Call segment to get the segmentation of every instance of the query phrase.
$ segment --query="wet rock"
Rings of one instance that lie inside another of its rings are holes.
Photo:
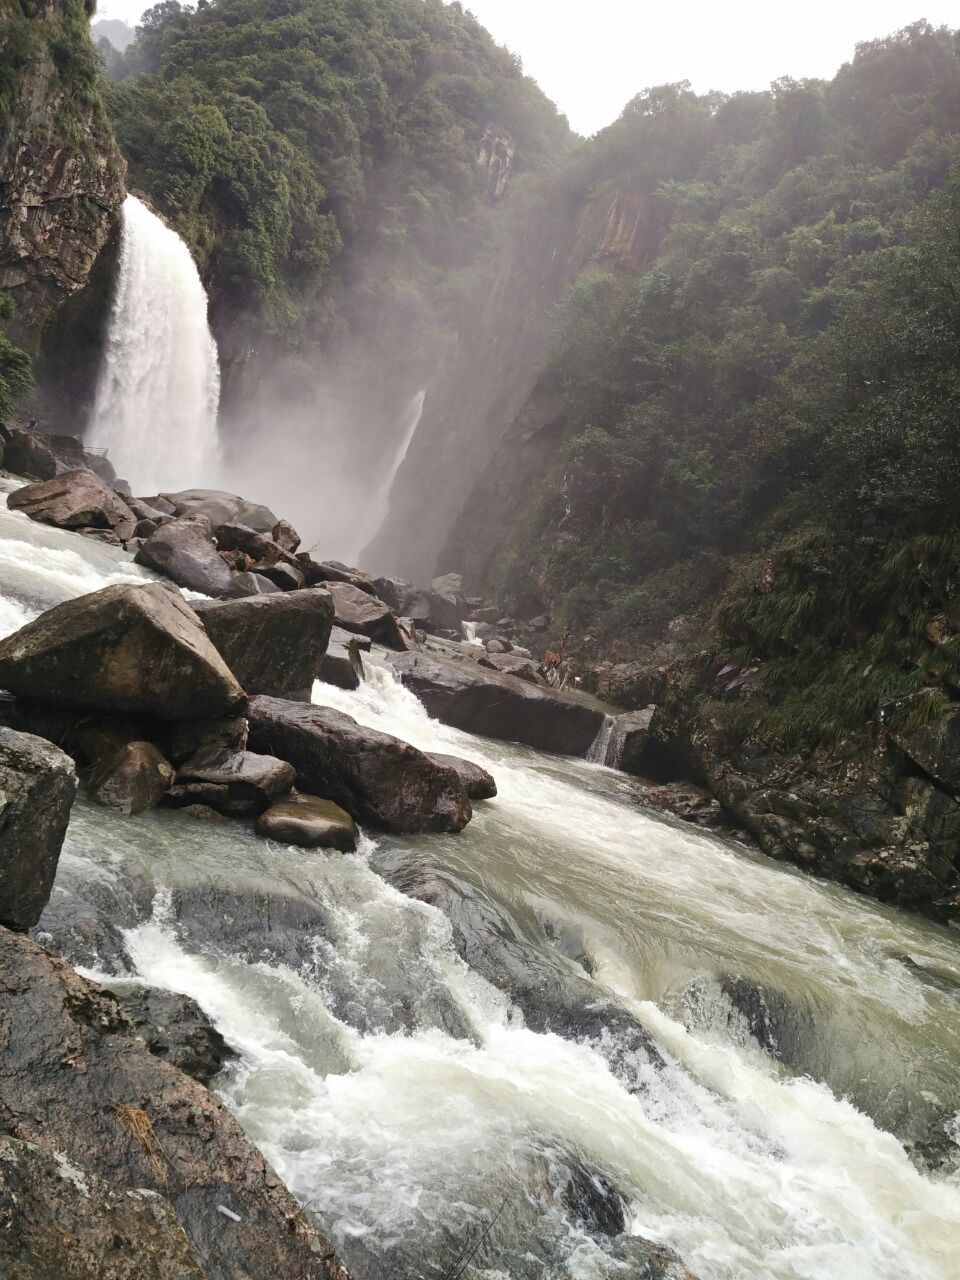
[[[167,757],[175,764],[181,764],[198,752],[225,751],[231,753],[241,752],[246,749],[249,727],[245,717],[236,716],[212,719],[190,720],[162,726],[162,746]]]
[[[202,804],[189,804],[180,809],[181,813],[195,820],[215,824],[225,825],[230,823],[231,819],[208,805]]]
[[[301,540],[299,535],[292,525],[284,519],[280,519],[274,527],[271,535],[273,539],[283,550],[292,555],[296,553],[300,545]]]
[[[43,739],[0,727],[0,922],[10,928],[25,930],[36,924],[50,895],[77,785],[73,762],[65,753]]]
[[[401,611],[404,617],[410,618],[416,626],[430,633],[434,633],[444,630],[452,631],[459,635],[461,625],[466,613],[466,608],[463,601],[455,597],[442,595],[435,591],[416,588],[409,588],[404,594],[401,605]]]
[[[168,1198],[153,1190],[121,1188],[67,1159],[62,1152],[27,1141],[0,1136],[0,1273],[8,1280],[204,1280],[205,1274]]]
[[[429,759],[442,767],[452,769],[458,776],[469,799],[479,801],[494,798],[497,794],[497,785],[492,775],[480,765],[460,757],[438,753],[427,753]]]
[[[315,588],[287,594],[247,598],[223,603],[197,604],[196,612],[217,649],[248,693],[265,693],[273,696],[309,698],[312,685],[320,671],[333,624],[334,606],[331,596],[326,590]]]
[[[166,1197],[188,1241],[197,1274],[211,1280],[240,1275],[251,1280],[348,1280],[328,1241],[303,1223],[298,1205],[226,1109],[201,1085],[149,1050],[113,997],[26,938],[0,932],[0,1024],[4,1029],[4,1061],[0,1076],[0,1108],[9,1139],[41,1140],[45,1150],[57,1153],[83,1176],[101,1179],[122,1197],[133,1222],[144,1191]],[[93,1229],[101,1200],[87,1200],[84,1231]],[[171,1269],[156,1275],[179,1280],[195,1272]],[[101,1266],[86,1273],[91,1278],[109,1275]],[[138,1277],[152,1274],[144,1269],[116,1273]],[[231,1209],[234,1219],[219,1213],[218,1204]],[[131,1240],[125,1230],[118,1242]]]
[[[744,1020],[750,1034],[762,1048],[784,1063],[802,1069],[807,1063],[815,1032],[805,1011],[799,1008],[782,992],[743,976],[723,975],[720,980],[720,989],[730,1002],[731,1006]]]
[[[255,697],[250,704],[251,745],[258,750],[273,751],[296,767],[298,786],[307,792],[331,798],[357,820],[393,832],[460,831],[471,818],[471,805],[454,771],[433,764],[423,753],[389,735],[360,726],[352,718],[329,708],[300,704],[267,697]]]
[[[154,1055],[169,1062],[202,1084],[208,1084],[224,1065],[236,1055],[196,1002],[190,996],[147,986],[117,987],[110,989],[121,1008]]]
[[[20,697],[37,698],[71,707],[151,714],[162,720],[225,716],[243,706],[244,693],[192,611],[176,593],[157,583],[140,586],[117,585],[59,604],[0,643],[0,685]]]
[[[336,624],[347,631],[358,632],[391,649],[402,651],[405,647],[395,616],[387,605],[351,584],[333,581],[328,581],[323,584],[330,593],[334,603]]]
[[[887,726],[888,736],[921,770],[953,796],[960,796],[960,707],[948,711],[934,722],[912,730],[897,727],[895,721]]]
[[[131,497],[125,500],[138,521],[150,521],[157,527],[170,521],[173,517],[172,508],[168,511],[162,509],[141,498]],[[165,504],[168,508],[171,504]],[[159,498],[158,503],[163,501]]]
[[[332,848],[351,853],[356,847],[359,835],[356,825],[350,815],[336,803],[313,796],[300,793],[272,805],[257,819],[256,828],[258,834],[281,843],[306,848]]]
[[[451,660],[411,652],[392,659],[394,670],[404,685],[419,697],[431,715],[444,723],[468,732],[521,743],[558,754],[586,755],[604,721],[602,713],[571,698],[517,679],[481,669],[477,663]]]
[[[161,527],[144,541],[136,555],[136,563],[149,567],[163,574],[179,586],[216,598],[232,597],[238,594],[233,574],[218,553],[213,540],[210,520],[204,515],[192,515],[178,518]]]
[[[276,563],[284,553],[280,547],[269,534],[259,532],[245,525],[233,523],[225,523],[214,528],[213,535],[219,550],[240,552],[252,561],[264,561],[268,563]]]
[[[135,527],[133,538],[127,541],[139,540],[136,549],[139,550],[139,546],[142,545],[142,541],[151,536],[160,526],[157,521],[150,519],[139,519]]]
[[[175,784],[168,794],[168,802],[177,807],[199,804],[208,806],[231,816],[256,816],[270,806],[275,800],[289,792],[295,780],[296,772],[290,764],[271,755],[261,755],[247,751],[235,753],[202,751],[177,769]]]
[[[58,469],[56,457],[48,444],[35,433],[23,427],[14,426],[5,429],[3,447],[3,463],[6,469],[14,474],[44,481],[52,479],[56,474]]]
[[[304,576],[299,570],[283,562],[279,562],[271,565],[256,564],[255,569],[259,576],[265,577],[282,591],[297,591],[304,586]]]
[[[614,722],[613,733],[615,766],[632,775],[642,776],[646,770],[648,749],[651,736],[651,727],[657,709],[654,704],[643,709],[618,716]]]
[[[373,596],[377,595],[372,579],[361,571],[334,560],[315,560],[310,554],[300,553],[295,558],[304,573],[308,585],[317,585],[328,582],[338,582],[352,586],[366,594]]]
[[[277,585],[259,573],[248,571],[233,574],[233,585],[231,598],[243,598],[260,595],[271,595],[279,593],[280,589]]]
[[[539,664],[531,658],[519,656],[513,653],[489,653],[479,659],[479,665],[484,668],[515,677],[536,685],[545,685],[545,681],[540,673]]]
[[[318,677],[320,681],[347,690],[353,690],[358,688],[363,679],[363,668],[359,650],[355,644],[350,641],[345,643],[331,641],[322,661]]]
[[[678,818],[705,828],[723,828],[731,825],[720,804],[707,789],[691,783],[662,783],[639,782],[633,786],[632,793],[641,804],[652,809],[672,814]]]
[[[125,815],[139,814],[156,806],[170,789],[174,779],[174,769],[151,742],[131,741],[120,748],[115,754],[103,758],[91,771],[86,782],[88,795],[100,805]]]
[[[386,577],[378,577],[372,582],[376,595],[396,613],[401,613],[404,596],[412,589],[412,585],[401,579]]]
[[[21,511],[34,520],[61,528],[87,532],[101,530],[113,533],[117,545],[133,537],[138,522],[133,512],[122,498],[91,470],[78,469],[17,490],[8,496],[8,509]]]
[[[594,1237],[602,1236],[615,1237],[626,1229],[625,1213],[626,1201],[604,1175],[593,1172],[576,1162],[570,1170],[569,1176],[562,1191],[562,1199],[574,1222],[579,1228]]]
[[[160,495],[172,506],[171,514],[178,516],[204,516],[210,520],[212,527],[228,524],[244,525],[258,532],[271,534],[279,519],[265,506],[250,502],[243,498],[223,491],[200,489],[192,489]]]

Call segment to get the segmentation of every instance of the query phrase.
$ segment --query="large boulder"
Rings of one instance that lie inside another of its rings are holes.
[[[94,766],[87,779],[87,791],[91,798],[103,806],[125,815],[135,815],[155,807],[168,792],[174,780],[174,769],[151,742],[134,740],[124,744],[114,754],[105,756]]]
[[[421,699],[430,715],[455,728],[560,754],[585,755],[603,724],[603,713],[574,699],[506,675],[484,670],[476,662],[447,659],[421,653],[409,652],[390,659],[401,682]]]
[[[6,469],[18,475],[45,480],[53,478],[58,470],[57,459],[49,444],[27,428],[15,426],[4,429],[3,462]]]
[[[541,675],[538,663],[532,658],[512,653],[488,652],[479,658],[479,665],[484,668],[515,677],[536,685],[545,686],[546,682]]]
[[[227,815],[241,817],[258,815],[291,790],[296,777],[296,770],[287,762],[272,755],[263,755],[248,751],[235,752],[199,752],[178,769],[175,783],[168,795],[168,802],[179,807],[201,804]]]
[[[439,753],[427,753],[429,759],[439,766],[452,769],[458,776],[470,801],[494,798],[497,794],[497,787],[494,777],[479,764],[461,757]]]
[[[330,593],[322,589],[307,589],[291,593],[250,597],[227,602],[196,604],[195,610],[215,646],[248,693],[262,693],[280,697],[309,697],[313,682],[319,676],[333,625],[334,605]]]
[[[299,1205],[226,1109],[206,1088],[151,1051],[109,992],[84,978],[29,939],[0,930],[0,1026],[3,1038],[0,1095],[5,1140],[34,1142],[58,1164],[61,1178],[92,1191],[56,1225],[62,1232],[41,1234],[61,1203],[23,1196],[5,1206],[20,1219],[14,1232],[0,1231],[0,1273],[14,1276],[86,1280],[221,1280],[238,1276],[250,1280],[349,1280],[326,1237],[306,1223]],[[168,1224],[179,1227],[180,1256],[157,1263],[156,1243]],[[22,1247],[24,1238],[53,1249],[60,1234],[64,1252],[34,1259]],[[22,1171],[0,1159],[0,1173],[6,1185]],[[109,1214],[100,1187],[106,1185],[116,1196]],[[99,1246],[90,1235],[101,1225]],[[6,1267],[12,1249],[16,1270]],[[76,1220],[79,1240],[71,1233]]]
[[[180,516],[190,516],[199,515],[208,518],[213,528],[229,523],[246,526],[258,532],[271,534],[279,520],[268,508],[224,491],[200,489],[177,491],[159,495],[171,506],[173,514]]]
[[[364,634],[372,640],[397,651],[404,651],[405,645],[395,616],[386,604],[353,585],[335,581],[328,581],[323,584],[333,598],[336,624],[345,630]]]
[[[58,605],[0,642],[0,686],[19,696],[76,707],[149,714],[165,720],[226,716],[243,707],[244,692],[203,629],[198,618],[177,593],[160,584],[115,585]]]
[[[256,830],[260,835],[283,844],[307,848],[334,848],[344,852],[351,852],[356,849],[359,833],[353,819],[346,811],[332,801],[299,793],[272,805],[257,819]]]
[[[37,483],[24,486],[8,496],[8,509],[21,511],[32,519],[66,529],[96,529],[113,531],[121,542],[133,537],[139,519],[124,500],[90,469],[76,469]]]
[[[377,596],[375,585],[369,575],[335,560],[315,560],[310,554],[300,553],[295,557],[305,575],[308,586],[324,582],[341,582],[353,586],[369,595]]]
[[[162,526],[144,540],[135,556],[136,562],[158,571],[180,586],[213,597],[230,597],[240,594],[233,574],[221,557],[213,540],[211,522],[204,514],[179,517]]]
[[[48,899],[53,883],[72,805],[78,787],[73,761],[61,750],[41,738],[0,727],[0,924],[25,931],[37,922]]]
[[[472,817],[470,803],[455,771],[435,764],[417,749],[389,735],[362,726],[348,716],[330,708],[301,704],[262,696],[250,700],[251,745],[257,750],[270,751],[295,765],[298,788],[333,800],[357,820],[391,832],[460,831]]]
[[[363,667],[359,649],[356,644],[357,637],[350,637],[347,641],[331,640],[323,659],[318,677],[320,681],[350,691],[357,689],[363,680]],[[350,635],[336,627],[340,636]]]

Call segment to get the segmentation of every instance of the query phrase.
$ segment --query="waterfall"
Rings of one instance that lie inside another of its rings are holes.
[[[127,196],[122,209],[122,235],[119,278],[110,318],[106,352],[89,433],[89,444],[107,449],[118,472],[142,493],[209,483],[217,457],[217,413],[219,398],[218,352],[207,322],[207,297],[189,250],[181,238],[135,196]]]
[[[587,762],[617,768],[622,749],[622,741],[616,731],[616,718],[607,715],[596,737],[587,754]]]
[[[464,621],[461,625],[464,643],[483,648],[483,641],[477,638],[477,631],[478,623],[469,621]]]
[[[366,526],[367,531],[363,546],[367,545],[378,533],[388,513],[390,496],[397,475],[406,457],[421,419],[427,390],[422,390],[406,405],[401,419],[397,446],[382,480],[373,497]],[[358,548],[359,555],[363,548]]]

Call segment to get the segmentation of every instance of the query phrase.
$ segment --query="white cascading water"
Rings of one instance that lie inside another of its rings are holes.
[[[205,484],[217,470],[217,416],[219,400],[219,369],[217,348],[208,324],[206,294],[193,258],[184,241],[141,201],[130,194],[123,204],[120,268],[88,444],[106,449],[119,475],[129,481],[137,492],[154,492]]]
[[[363,542],[357,549],[357,557],[379,531],[388,513],[391,493],[398,473],[406,458],[420,422],[426,397],[426,390],[419,392],[405,408],[400,424],[396,447],[388,467],[371,501],[365,522],[365,534]]]
[[[673,1246],[700,1280],[959,1280],[960,1258],[960,959],[951,932],[791,870],[723,840],[645,814],[630,797],[631,780],[589,764],[477,738],[443,727],[376,657],[352,694],[318,683],[313,698],[427,750],[470,757],[494,772],[500,792],[459,836],[365,836],[355,856],[281,848],[236,824],[212,827],[171,811],[124,819],[79,798],[38,939],[112,982],[125,976],[195,997],[239,1054],[214,1086],[283,1178],[334,1239],[355,1274],[413,1278],[460,1274],[485,1280],[619,1280],[647,1272],[620,1259],[633,1234]],[[149,578],[119,550],[0,511],[0,629],[11,630],[52,603],[111,582]],[[616,1008],[651,1038],[660,1059],[646,1058],[612,1021],[575,1037],[535,1029],[508,987],[511,975],[537,992],[572,987]],[[551,1194],[552,1169],[577,1160],[623,1196],[625,1225],[616,1239],[585,1230]],[[760,1043],[728,997],[726,979],[748,982],[782,1001],[783,1062]],[[493,1221],[481,1261],[464,1271],[459,1251]],[[492,963],[484,969],[475,939],[493,941]]]

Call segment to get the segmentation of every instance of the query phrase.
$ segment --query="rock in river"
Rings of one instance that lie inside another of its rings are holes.
[[[457,774],[468,796],[471,800],[484,800],[497,796],[497,785],[492,775],[480,765],[460,757],[437,753],[427,753],[429,759],[442,767],[453,769]]]
[[[359,833],[351,816],[334,802],[301,793],[275,803],[258,818],[255,828],[259,834],[280,843],[307,848],[334,848],[344,852],[352,852],[356,847]]]
[[[308,698],[314,679],[318,676],[327,648],[333,621],[334,606],[330,593],[321,589],[308,589],[285,594],[254,596],[229,602],[198,603],[195,610],[214,644],[248,693],[295,698]]]
[[[158,583],[139,586],[117,585],[65,602],[48,611],[0,643],[0,686],[19,696],[73,707],[144,713],[166,720],[224,716],[242,707],[245,694],[205,632],[196,615],[175,592]]]
[[[256,696],[249,705],[251,744],[257,750],[276,754],[296,767],[298,786],[308,793],[329,797],[359,821],[391,832],[460,831],[472,817],[471,805],[455,771],[438,765],[414,747],[377,730],[362,727],[350,717],[333,709]]]
[[[213,540],[210,520],[202,514],[178,518],[159,528],[143,542],[136,554],[136,562],[158,571],[180,586],[216,598],[237,596],[242,592],[234,580],[234,575],[221,557]]]
[[[395,616],[388,606],[373,596],[348,583],[330,581],[323,583],[333,598],[336,625],[348,631],[361,633],[391,649],[402,651],[405,647]]]
[[[133,740],[123,745],[112,755],[105,756],[93,768],[87,780],[87,790],[92,799],[105,807],[125,815],[138,814],[156,806],[172,786],[175,770],[150,742]]]
[[[169,802],[178,806],[205,805],[230,816],[256,816],[276,800],[290,791],[296,776],[293,766],[271,755],[261,755],[246,751],[237,752],[199,752],[177,770],[175,785],[169,795]]]
[[[51,891],[77,785],[73,762],[64,752],[43,739],[0,727],[0,922],[11,928],[26,930],[37,922]]]
[[[28,485],[11,493],[8,498],[8,509],[21,511],[33,520],[66,529],[111,530],[122,543],[132,537],[138,522],[136,515],[119,495],[91,470],[77,469],[38,483]]]
[[[3,1140],[35,1144],[48,1158],[41,1168],[0,1159],[0,1211],[16,1229],[0,1231],[0,1274],[26,1277],[76,1277],[80,1280],[220,1280],[241,1276],[248,1280],[349,1280],[327,1239],[304,1221],[298,1205],[225,1107],[204,1087],[150,1051],[109,991],[83,978],[29,939],[0,930],[0,1019],[4,1048],[0,1077],[0,1106],[5,1134]],[[56,1221],[70,1236],[49,1230],[50,1216],[63,1208],[64,1219]],[[42,1252],[39,1260],[26,1253],[22,1242],[34,1240]],[[74,1199],[58,1178],[90,1193]],[[61,1270],[57,1260],[58,1236],[66,1262]],[[60,1192],[52,1201],[43,1194],[46,1187]],[[43,1177],[56,1164],[59,1176]]]
[[[418,696],[431,715],[448,725],[468,732],[519,743],[558,754],[585,755],[603,724],[603,713],[573,699],[515,678],[484,670],[472,661],[457,661],[414,652],[391,658],[394,669],[404,685]]]

